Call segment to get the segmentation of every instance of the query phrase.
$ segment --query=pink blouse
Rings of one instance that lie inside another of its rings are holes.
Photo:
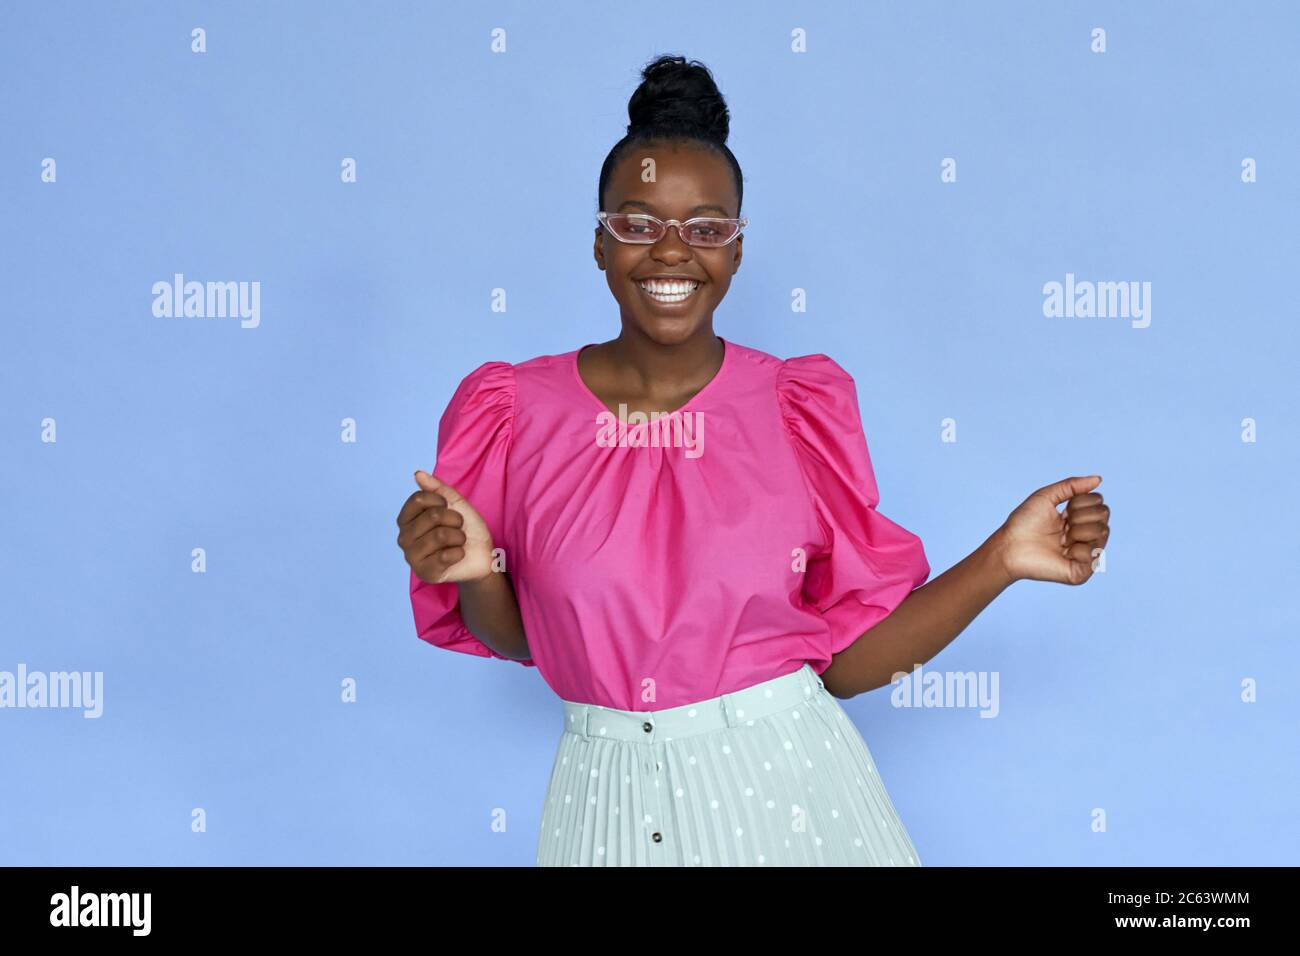
[[[931,572],[919,538],[875,510],[879,498],[852,377],[825,354],[782,359],[724,340],[724,359],[717,375],[682,407],[652,427],[630,419],[624,428],[578,375],[577,350],[516,363],[488,361],[463,378],[439,423],[435,475],[461,493],[486,521],[515,591],[532,658],[517,663],[535,667],[562,699],[626,710],[659,710],[714,697],[811,665],[819,675],[839,652],[888,615]],[[410,573],[410,593],[418,638],[448,650],[507,660],[476,638],[461,619],[456,583],[429,584]]]

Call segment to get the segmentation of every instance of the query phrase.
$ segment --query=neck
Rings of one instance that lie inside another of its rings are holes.
[[[670,396],[701,387],[710,381],[720,368],[726,348],[708,323],[682,342],[665,345],[651,339],[638,329],[624,326],[619,336],[605,344],[611,363],[626,375],[636,390],[649,395],[661,394]]]

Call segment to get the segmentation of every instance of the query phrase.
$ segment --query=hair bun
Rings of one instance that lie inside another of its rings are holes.
[[[724,99],[707,67],[698,61],[689,61],[679,56],[660,56],[644,68],[640,85],[630,98],[628,108],[630,122],[627,129],[628,134],[657,133],[694,136],[718,144],[725,144],[729,134],[729,112]]]

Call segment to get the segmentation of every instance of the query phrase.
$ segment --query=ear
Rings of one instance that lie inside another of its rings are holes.
[[[603,231],[602,227],[598,225],[595,230],[593,254],[599,271],[605,271],[606,269],[603,246]]]
[[[743,234],[736,238],[734,245],[736,247],[733,259],[732,272],[733,276],[738,271],[743,255],[743,241],[744,237]]]

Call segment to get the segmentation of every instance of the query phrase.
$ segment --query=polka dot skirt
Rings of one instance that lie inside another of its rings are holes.
[[[661,711],[626,711],[563,701],[565,721],[544,803],[537,857],[538,866],[921,866],[919,856],[893,806],[862,737],[842,707],[807,663],[799,670],[731,694]]]

